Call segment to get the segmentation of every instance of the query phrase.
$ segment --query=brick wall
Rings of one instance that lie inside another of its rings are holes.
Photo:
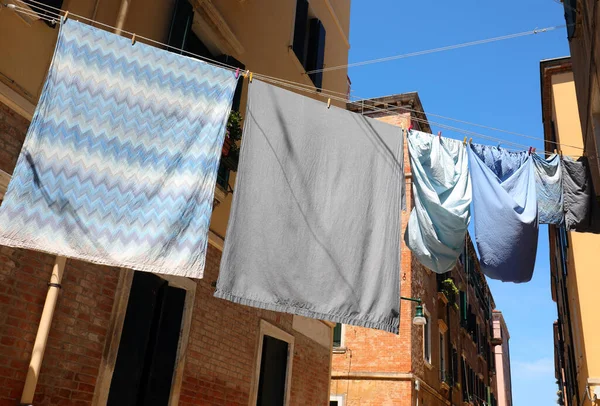
[[[204,279],[198,280],[180,399],[181,405],[247,405],[255,366],[256,349],[258,344],[260,319],[265,320],[295,337],[290,405],[328,405],[330,350],[293,329],[291,315],[246,307],[213,297],[214,288],[210,284],[217,279],[221,252],[209,245]],[[34,403],[38,405],[90,405],[93,397],[114,311],[117,286],[121,272],[117,269],[68,259],[41,370]],[[0,406],[16,405],[20,399],[54,260],[54,256],[26,250],[0,247]],[[0,168],[11,174],[29,123],[0,103]]]
[[[92,398],[112,309],[119,272],[115,268],[102,267],[79,261],[68,260],[51,330],[34,401],[35,405],[89,404]],[[0,405],[14,405],[21,395],[31,353],[47,290],[47,285],[54,261],[53,256],[31,251],[0,247],[0,365],[4,366],[0,371]]]
[[[4,104],[0,103],[0,169],[10,174],[12,174],[19,152],[24,141],[27,129],[30,122],[14,112]]]

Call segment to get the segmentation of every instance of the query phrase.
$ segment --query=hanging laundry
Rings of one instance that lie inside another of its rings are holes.
[[[401,202],[404,191],[403,164],[403,138],[401,129],[333,106],[329,110],[326,104],[270,85],[255,79],[250,86],[239,168],[215,296],[246,305],[343,323],[375,328],[397,333],[399,328]]]
[[[538,204],[538,220],[540,224],[561,224],[564,218],[563,205],[562,178],[562,174],[560,156],[555,154],[550,157],[545,159],[536,154],[532,154],[535,173],[537,198]]]
[[[537,249],[538,231],[536,189],[532,157],[526,152],[510,152],[500,148],[473,144],[469,150],[469,163],[473,185],[473,204],[476,240],[483,272],[489,277],[507,282],[528,282],[532,277]]]
[[[0,244],[37,250],[105,265],[198,278],[202,278],[217,169],[227,120],[236,84],[234,73],[202,62],[139,43],[132,45],[130,40],[69,19],[61,25],[54,56],[43,91],[0,212]]]
[[[411,130],[407,138],[410,157],[414,199],[414,207],[410,216],[404,238],[407,245],[423,265],[437,273],[443,273],[452,269],[464,248],[465,237],[470,220],[470,206],[472,198],[471,184],[468,167],[467,149],[462,142],[417,131]]]
[[[586,157],[581,157],[576,161],[565,155],[562,166],[565,221],[565,228],[569,231],[600,233],[600,207],[596,201],[591,178],[589,172],[589,165]]]

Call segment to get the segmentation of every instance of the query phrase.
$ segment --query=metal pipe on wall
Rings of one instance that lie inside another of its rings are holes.
[[[37,333],[33,348],[30,362],[21,399],[21,405],[31,405],[33,401],[48,337],[59,292],[66,262],[66,257],[56,256],[50,280],[48,284],[48,290]]]

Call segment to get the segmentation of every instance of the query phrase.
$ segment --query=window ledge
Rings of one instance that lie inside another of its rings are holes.
[[[424,358],[424,363],[426,367],[430,370],[434,369],[433,368],[433,365],[425,359]]]
[[[448,392],[450,388],[450,386],[445,382],[441,382],[440,387],[442,391],[444,391]]]
[[[334,355],[335,354],[345,354],[347,352],[347,348],[343,347],[334,347],[332,351]]]
[[[448,299],[444,293],[442,292],[438,292],[438,299],[445,303],[443,304],[448,304]]]

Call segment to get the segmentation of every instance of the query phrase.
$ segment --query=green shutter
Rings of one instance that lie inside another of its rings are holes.
[[[336,323],[336,324],[333,331],[333,347],[335,347],[339,348],[341,345],[341,334],[342,324],[338,323]]]
[[[465,292],[461,291],[460,292],[460,304],[461,320],[463,323],[466,322],[467,318],[467,297]]]

